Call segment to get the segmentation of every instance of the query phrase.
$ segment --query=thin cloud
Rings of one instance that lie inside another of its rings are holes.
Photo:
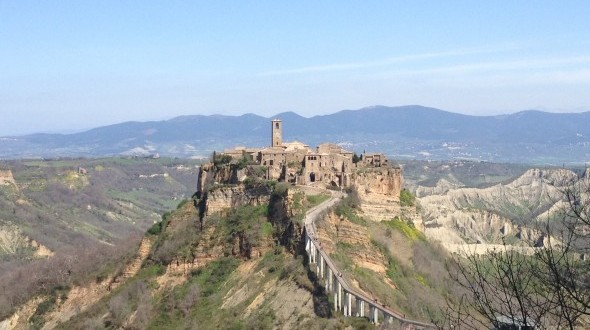
[[[370,61],[331,64],[312,66],[297,68],[264,72],[260,75],[267,76],[286,75],[337,71],[342,71],[376,67],[385,66],[397,63],[414,61],[426,59],[440,58],[495,53],[521,49],[525,46],[516,44],[507,44],[502,46],[490,47],[485,47],[469,48],[447,51],[405,55]]]
[[[508,61],[482,62],[459,65],[438,67],[426,69],[408,70],[397,72],[403,74],[449,74],[454,75],[483,72],[514,71],[520,71],[534,69],[543,71],[551,69],[590,64],[590,56],[578,56],[574,57],[553,58],[541,59],[527,59]]]

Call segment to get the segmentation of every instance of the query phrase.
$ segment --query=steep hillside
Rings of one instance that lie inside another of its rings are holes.
[[[290,230],[300,220],[283,218],[291,210],[305,210],[322,200],[318,195],[307,195],[302,191],[287,192],[286,187],[277,184],[270,192],[271,203],[253,204],[249,202],[209,214],[201,230],[199,224],[199,210],[191,203],[184,203],[161,222],[151,228],[145,241],[150,243],[141,245],[135,258],[129,259],[128,265],[117,275],[109,275],[96,282],[67,290],[57,299],[46,299],[44,307],[29,308],[33,319],[22,310],[20,317],[11,317],[10,328],[33,320],[45,328],[53,328],[56,324],[60,328],[191,328],[208,329],[231,328],[254,328],[258,329],[308,327],[319,329],[348,327],[361,328],[369,325],[365,319],[346,319],[332,316],[328,298],[314,276],[307,268],[300,246],[301,230]],[[91,296],[74,311],[70,308],[81,292],[85,292]],[[221,186],[220,191],[233,188]],[[220,194],[209,198],[214,199],[225,194]]]
[[[345,317],[338,311],[334,311],[334,297],[326,294],[324,281],[309,267],[304,242],[304,215],[322,202],[330,203],[335,201],[329,192],[319,187],[299,187],[258,179],[246,180],[242,183],[230,184],[232,176],[220,168],[203,167],[200,172],[199,189],[193,200],[181,203],[176,210],[151,227],[134,255],[128,255],[118,267],[103,270],[95,281],[62,287],[32,300],[3,323],[9,329],[32,322],[37,326],[49,329],[56,327],[63,328],[252,328],[260,329],[281,328],[372,328],[367,317]],[[408,220],[397,217],[382,221],[364,219],[355,192],[317,222],[321,243],[343,271],[340,275],[350,280],[362,292],[412,318],[428,322],[444,304],[444,295],[448,295],[446,279],[435,276],[441,272],[444,258]],[[379,196],[385,196],[398,214],[416,214],[415,207],[400,197],[401,181],[399,174],[381,170],[358,173],[354,180],[363,191],[362,197],[368,212]]]
[[[198,169],[193,162],[167,159],[113,159],[64,159],[51,161],[29,160],[1,162],[0,168],[0,287],[3,293],[0,297],[0,317],[4,317],[15,307],[35,294],[51,292],[54,288],[87,281],[94,276],[100,276],[102,266],[111,266],[120,258],[126,258],[129,247],[139,243],[140,238],[148,227],[161,220],[161,214],[174,208],[181,200],[190,196],[196,185],[195,177]]]
[[[458,289],[445,271],[445,261],[448,256],[436,243],[429,242],[421,231],[417,229],[412,219],[419,218],[415,206],[398,202],[390,202],[389,218],[385,219],[385,212],[366,212],[374,206],[371,199],[357,199],[355,191],[350,194],[317,224],[320,243],[341,270],[343,276],[351,286],[376,302],[392,309],[407,318],[426,323],[442,318],[441,312],[445,307],[449,298],[451,302]]]
[[[334,310],[334,295],[326,293],[324,280],[308,264],[303,238],[305,213],[325,201],[335,201],[329,192],[321,187],[298,187],[252,177],[240,183],[234,172],[213,166],[204,166],[198,171],[198,192],[149,228],[141,243],[137,242],[126,252],[89,274],[91,281],[78,281],[59,286],[54,280],[42,294],[33,297],[0,325],[2,329],[20,328],[28,324],[46,328],[202,328],[207,329],[230,328],[313,328],[373,328],[367,317],[344,317],[342,313]],[[502,167],[483,184],[477,175],[460,175],[470,163],[462,164],[459,168],[449,172],[442,168],[438,178],[447,182],[428,188],[417,184],[415,190],[423,192],[417,199],[405,188],[400,174],[382,169],[355,173],[355,186],[343,200],[329,211],[318,209],[320,216],[315,223],[318,243],[334,262],[344,280],[353,288],[379,305],[385,306],[406,318],[426,323],[442,320],[447,303],[454,304],[462,291],[448,275],[445,262],[449,256],[441,244],[451,251],[466,242],[489,248],[503,239],[513,243],[534,238],[534,230],[526,226],[530,220],[551,220],[559,205],[560,191],[578,177],[575,172],[562,169],[532,169],[511,180],[499,180],[514,170],[504,171]],[[467,188],[463,182],[478,182],[479,188]],[[464,173],[478,173],[479,169],[473,168]],[[454,172],[453,184],[447,181]],[[492,165],[475,163],[485,167]]]

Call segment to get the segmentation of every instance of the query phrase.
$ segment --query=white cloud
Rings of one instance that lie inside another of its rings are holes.
[[[260,74],[266,76],[285,75],[337,71],[341,71],[368,68],[385,66],[397,63],[414,61],[428,59],[451,57],[457,57],[469,55],[496,53],[520,49],[523,45],[511,43],[499,46],[481,47],[467,48],[438,52],[405,55],[392,57],[370,61],[343,63],[329,64],[288,69],[263,72]]]

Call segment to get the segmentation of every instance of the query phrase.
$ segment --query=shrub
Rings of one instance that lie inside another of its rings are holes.
[[[159,235],[166,227],[168,223],[168,219],[170,215],[170,212],[165,212],[162,216],[162,221],[159,222],[153,225],[148,229],[147,233],[151,235]],[[186,199],[179,204],[179,208],[180,207],[185,203],[188,201]]]
[[[400,193],[400,205],[409,207],[410,206],[414,206],[415,204],[415,197],[412,193],[405,189],[402,189]]]
[[[213,158],[213,160],[214,166],[218,168],[224,165],[225,165],[229,164],[232,160],[232,157],[228,155],[221,155],[214,153]]]

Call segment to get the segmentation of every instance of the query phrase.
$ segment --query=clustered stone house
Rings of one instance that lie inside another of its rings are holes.
[[[282,120],[274,119],[271,123],[271,146],[262,149],[241,147],[224,150],[223,155],[228,155],[235,159],[246,157],[257,164],[267,167],[267,179],[276,179],[298,184],[308,184],[316,182],[321,182],[339,187],[347,187],[351,185],[351,176],[356,169],[366,167],[388,167],[388,161],[384,155],[377,153],[371,154],[363,153],[358,162],[353,163],[353,152],[345,150],[337,144],[327,143],[321,144],[314,150],[307,145],[298,141],[288,142],[282,142]]]

